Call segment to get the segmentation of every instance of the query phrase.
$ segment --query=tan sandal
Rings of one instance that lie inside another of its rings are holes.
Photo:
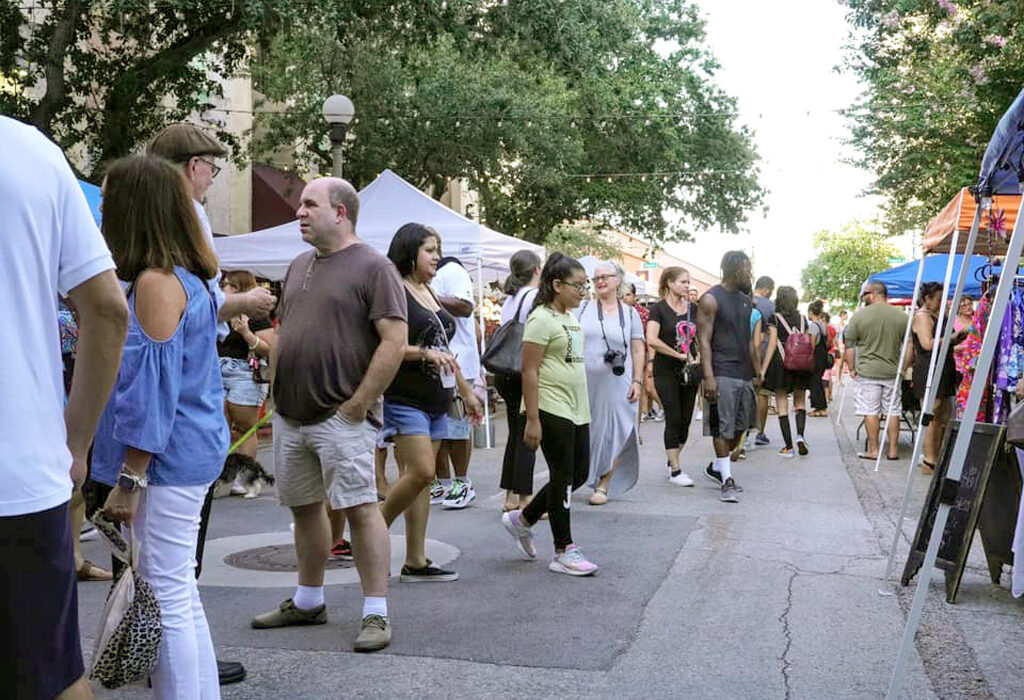
[[[589,505],[603,505],[608,502],[607,489],[600,487],[596,487],[589,500]]]
[[[84,560],[77,570],[77,577],[78,581],[110,581],[113,577],[112,573],[94,564],[88,560]]]

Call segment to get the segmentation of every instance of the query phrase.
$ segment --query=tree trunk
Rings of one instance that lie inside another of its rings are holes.
[[[83,8],[83,3],[79,0],[68,0],[63,13],[55,22],[44,66],[44,74],[46,82],[46,91],[32,114],[32,123],[44,133],[50,135],[53,120],[67,99],[64,73],[65,69],[65,59],[68,47],[74,39],[75,28]]]

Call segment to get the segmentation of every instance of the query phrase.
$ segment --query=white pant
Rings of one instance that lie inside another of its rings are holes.
[[[153,587],[161,608],[163,635],[156,667],[152,675],[153,695],[159,700],[220,700],[219,681],[215,655],[195,576],[195,553],[202,507],[208,486],[150,486],[143,490],[134,522],[134,532],[140,544],[139,575]]]

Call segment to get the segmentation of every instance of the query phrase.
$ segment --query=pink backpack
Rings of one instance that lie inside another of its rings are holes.
[[[815,365],[814,356],[814,344],[812,335],[806,331],[806,321],[804,317],[800,316],[800,331],[794,332],[780,313],[775,315],[777,319],[787,331],[788,335],[783,347],[780,347],[784,369],[793,372],[809,372],[813,370]]]

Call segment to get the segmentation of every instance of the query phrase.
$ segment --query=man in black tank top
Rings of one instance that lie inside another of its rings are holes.
[[[705,470],[705,476],[721,485],[721,501],[738,502],[738,492],[742,491],[731,476],[730,454],[746,431],[756,423],[756,403],[754,389],[755,367],[760,366],[759,349],[754,345],[750,322],[752,310],[751,290],[752,280],[751,262],[745,253],[731,250],[722,259],[722,284],[712,287],[700,300],[698,307],[698,328],[706,405],[704,412],[704,432],[714,438],[715,459]]]

